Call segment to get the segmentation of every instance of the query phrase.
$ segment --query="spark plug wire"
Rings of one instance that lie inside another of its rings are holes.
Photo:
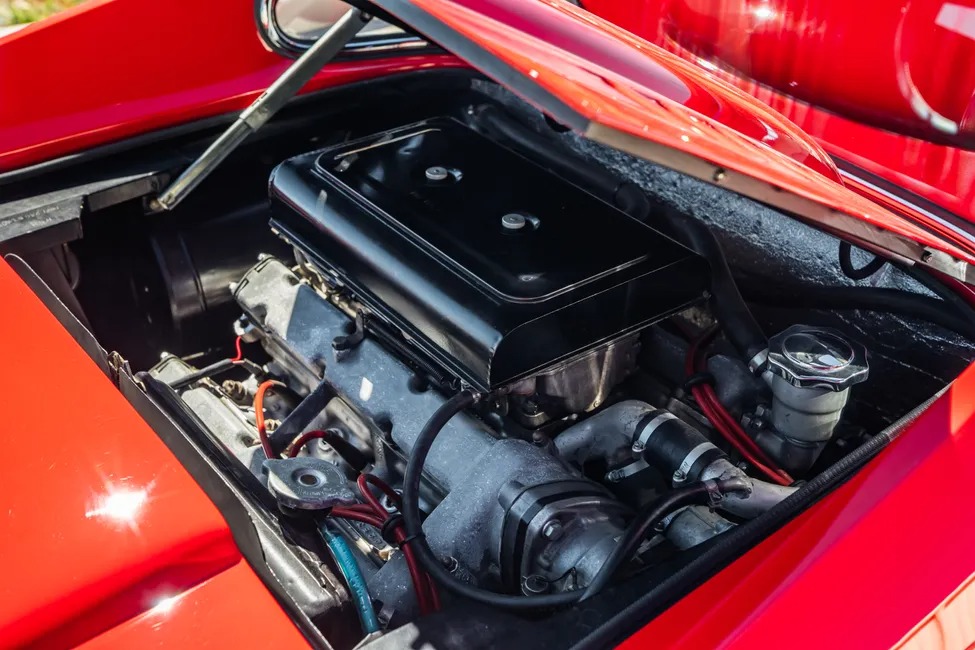
[[[231,363],[241,363],[244,359],[242,349],[242,336],[237,336],[235,340],[235,345],[236,355],[230,359]]]
[[[719,400],[713,386],[707,383],[698,383],[689,389],[704,414],[718,432],[743,458],[771,480],[780,485],[790,485],[794,482],[791,476],[779,468],[742,428]],[[706,331],[691,343],[686,356],[685,369],[687,376],[691,377],[705,369],[704,357],[701,352],[719,332],[716,326]]]
[[[439,609],[439,596],[430,578],[421,568],[410,545],[407,541],[407,536],[401,519],[392,525],[390,534],[403,553],[413,584],[421,614],[427,614]],[[386,495],[392,505],[399,509],[402,504],[401,497],[387,484],[376,476],[364,473],[358,476],[357,485],[363,498],[373,510],[376,515],[384,519],[383,524],[388,526],[392,516],[370,490],[368,485],[373,485]]]
[[[265,394],[269,388],[283,386],[281,382],[274,380],[269,380],[261,383],[256,391],[254,401],[255,421],[258,434],[265,456],[269,459],[276,458],[269,438],[267,434],[264,413],[264,407],[263,403]]]

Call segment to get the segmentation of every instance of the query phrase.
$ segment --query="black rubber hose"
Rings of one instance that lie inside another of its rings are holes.
[[[841,241],[839,245],[839,261],[842,272],[851,279],[856,280],[861,280],[870,277],[879,271],[887,262],[883,257],[877,256],[863,267],[858,268],[853,265],[852,258],[852,245],[847,242]]]
[[[534,596],[519,596],[492,592],[458,580],[447,570],[433,552],[423,534],[419,500],[419,491],[423,465],[436,437],[451,418],[476,402],[475,396],[468,391],[462,391],[443,404],[431,417],[420,432],[411,451],[404,480],[402,499],[402,511],[407,536],[419,563],[436,583],[455,594],[493,607],[521,611],[556,608],[571,605],[597,592],[607,584],[622,564],[629,560],[649,531],[668,514],[677,508],[694,503],[708,503],[710,499],[709,487],[702,481],[673,491],[652,504],[635,519],[590,586],[586,590]],[[715,482],[713,486],[722,494],[751,489],[743,479],[734,478]]]
[[[492,592],[458,580],[446,569],[431,549],[423,534],[419,502],[419,491],[423,465],[437,435],[452,417],[475,403],[475,397],[470,391],[462,391],[447,401],[433,414],[416,439],[408,461],[403,487],[402,502],[402,512],[407,536],[419,563],[435,582],[452,593],[490,606],[511,610],[529,610],[553,608],[570,605],[578,601],[581,592],[575,591],[535,596],[517,596]]]
[[[705,482],[697,482],[674,490],[644,507],[636,516],[627,528],[622,537],[581,596],[580,601],[594,596],[607,586],[621,567],[631,560],[642,543],[656,526],[667,516],[679,508],[695,504],[709,504],[711,497],[711,491]],[[741,478],[733,478],[715,482],[718,491],[723,494],[750,490],[749,482]]]
[[[711,268],[711,301],[714,314],[720,324],[725,335],[746,363],[751,362],[754,357],[768,348],[768,341],[744,300],[735,281],[718,239],[706,225],[690,217],[685,217],[669,206],[662,206],[652,212],[665,218],[676,237],[693,250],[707,259]]]
[[[969,338],[975,338],[975,323],[958,315],[951,305],[942,300],[897,289],[853,286],[809,286],[787,289],[748,284],[743,286],[747,297],[750,301],[775,307],[801,308],[835,310],[859,310],[883,312],[922,319]]]
[[[906,266],[902,268],[903,272],[911,277],[944,300],[946,304],[953,306],[955,311],[975,327],[975,309],[955,291],[945,285],[935,277],[919,269]]]
[[[817,501],[851,477],[899,436],[902,431],[919,418],[923,411],[942,395],[946,388],[879,433],[799,488],[794,493],[759,516],[719,536],[708,550],[671,576],[656,585],[600,626],[591,634],[575,644],[577,650],[609,647],[632,633],[665,608],[715,573],[716,569],[726,566],[800,514]]]

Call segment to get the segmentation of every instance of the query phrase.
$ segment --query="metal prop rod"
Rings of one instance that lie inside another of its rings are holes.
[[[352,8],[348,11],[281,75],[270,86],[263,94],[241,113],[237,120],[223,133],[174,181],[150,204],[150,208],[157,211],[173,209],[233,151],[251,134],[257,131],[293,97],[320,69],[337,55],[371,18],[359,9]]]

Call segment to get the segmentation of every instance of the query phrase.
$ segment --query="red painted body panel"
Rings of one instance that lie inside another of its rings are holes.
[[[948,4],[935,0],[908,3],[873,0],[863,3],[824,2],[812,3],[802,0],[772,0],[768,2],[675,0],[661,2],[642,0],[584,0],[585,8],[672,52],[693,61],[768,104],[818,140],[824,149],[971,221],[975,221],[975,152],[922,139],[952,140],[951,134],[930,125],[934,113],[960,125],[957,140],[972,144],[975,88],[975,33],[975,4],[969,1]],[[852,119],[794,100],[794,96],[845,115]],[[901,130],[902,134],[874,127],[870,124]],[[912,84],[897,83],[908,73]]]
[[[266,650],[286,650],[290,648],[308,648],[308,643],[285,615],[268,616],[280,612],[277,604],[248,566],[239,564],[194,588],[167,600],[133,619],[94,638],[79,647],[83,650],[119,650],[159,648],[173,649],[198,648],[230,648],[236,650],[255,648]]]
[[[149,429],[5,264],[0,263],[0,291],[8,317],[0,321],[3,367],[17,369],[0,378],[6,400],[18,407],[4,411],[8,440],[30,440],[34,455],[18,454],[5,468],[0,643],[7,645],[33,640],[56,644],[89,640],[94,647],[121,647],[254,644],[275,648],[300,643],[293,627],[241,559],[218,512]],[[975,471],[975,370],[970,369],[914,427],[856,478],[672,608],[630,641],[630,645],[774,647],[803,645],[888,646],[904,637],[975,571],[975,521],[958,514],[957,501],[932,495],[966,495]],[[233,0],[158,3],[147,0],[94,0],[61,18],[0,39],[0,169],[14,168],[106,142],[242,107],[286,64],[262,48],[254,32],[248,4]],[[808,193],[831,191],[832,201],[876,215],[883,224],[925,240],[912,226],[836,188],[828,160],[786,121],[634,39],[562,4],[421,0],[463,31],[493,38],[490,47],[594,119],[643,137],[645,127],[670,146],[768,175]],[[419,57],[335,66],[314,81],[315,88],[426,66],[459,64],[451,57]],[[51,367],[70,380],[52,407],[48,391]],[[743,138],[763,124],[780,136],[761,145]],[[878,140],[871,157],[888,147],[891,160],[910,155],[891,140]],[[836,148],[853,142],[857,129],[843,127],[843,137],[818,134]],[[552,49],[547,40],[586,45],[571,55]],[[45,75],[37,74],[37,63],[53,52],[63,53]],[[950,193],[932,168],[920,181]],[[174,590],[185,595],[162,603],[171,615],[160,620],[160,601]],[[690,115],[706,117],[706,135],[696,133]],[[128,490],[121,499],[103,500],[112,486]],[[139,511],[131,526],[116,515]]]
[[[701,60],[837,113],[891,129],[950,142],[971,142],[975,131],[975,15],[973,0],[946,3],[941,0],[866,0],[854,3],[797,0],[721,0],[629,0],[586,0],[586,8],[686,58]]]
[[[975,151],[943,145],[875,128],[816,109],[753,84],[746,84],[752,86],[754,94],[787,117],[817,139],[826,151],[837,157],[851,162],[869,172],[909,191],[969,221],[975,221]]]
[[[234,577],[248,572],[253,579],[235,578],[240,588],[238,597],[268,603],[270,597],[243,562],[226,523],[208,497],[108,379],[7,264],[0,259],[0,294],[3,298],[4,316],[0,321],[4,373],[0,373],[0,391],[5,405],[3,427],[8,458],[2,473],[3,498],[0,513],[0,576],[0,646],[66,647],[77,644],[152,608],[160,599],[180,593],[233,569]],[[293,626],[278,606],[266,606],[258,615],[272,626]],[[53,372],[60,379],[56,391],[43,389],[51,384]],[[232,626],[232,619],[212,619],[213,625]]]
[[[290,62],[266,49],[258,38],[250,5],[236,0],[168,0],[91,0],[60,15],[0,38],[0,171],[9,170],[150,131],[241,109],[254,100]],[[307,92],[410,70],[459,64],[452,56],[405,56],[400,58],[331,65],[305,86]]]
[[[975,572],[975,520],[961,512],[951,494],[966,493],[975,476],[975,367],[969,368],[953,385],[900,439],[842,487],[664,613],[627,642],[624,647],[739,648],[821,648],[828,647],[889,648],[903,638]],[[955,615],[972,616],[970,611],[955,611]]]

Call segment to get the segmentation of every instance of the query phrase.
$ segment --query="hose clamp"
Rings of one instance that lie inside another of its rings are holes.
[[[748,368],[752,373],[757,374],[765,367],[768,361],[769,353],[768,347],[753,355],[753,357],[748,361]]]

